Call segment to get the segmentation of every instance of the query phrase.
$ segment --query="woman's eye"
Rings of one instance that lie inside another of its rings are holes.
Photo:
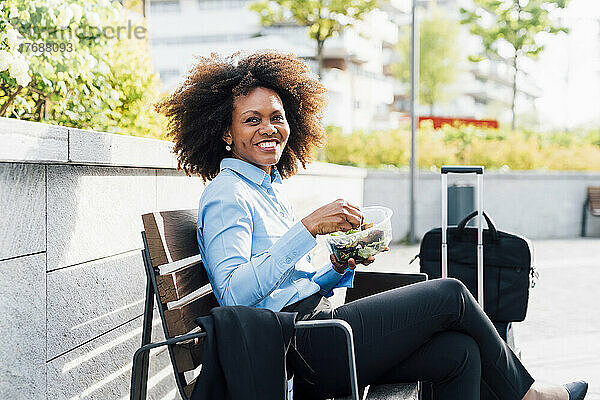
[[[252,117],[248,118],[245,122],[259,122],[259,119],[256,117]]]
[[[278,118],[279,120],[283,120],[284,119],[282,115],[277,115],[272,118]]]

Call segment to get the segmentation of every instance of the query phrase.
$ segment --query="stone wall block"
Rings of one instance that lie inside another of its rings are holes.
[[[142,314],[144,305],[145,287],[145,276],[141,252],[135,251],[128,253],[53,271],[48,273],[48,360]]]
[[[0,230],[2,237],[0,241],[0,260],[34,253],[46,250],[45,179],[45,166],[33,164],[5,163],[0,163]]]
[[[156,179],[154,170],[148,169],[118,168],[63,165],[48,166],[48,269],[51,270],[136,249],[143,247],[141,236],[142,226],[141,215],[155,210]]]
[[[183,171],[163,170],[157,170],[157,198],[156,202],[158,210],[198,209],[199,201],[205,186],[201,178],[197,176],[187,177]]]
[[[68,133],[67,128],[60,126],[39,123],[19,120],[12,118],[8,118],[0,117],[0,141],[2,144],[0,147],[0,161],[15,161],[20,162],[25,161],[48,162],[66,162],[68,159]]]
[[[48,382],[48,399],[56,400],[71,399],[103,399],[128,400],[130,387],[132,358],[135,351],[140,347],[142,330],[142,317],[139,317],[91,341],[48,362],[47,366]],[[175,380],[168,353],[165,348],[151,352],[149,367],[148,399],[170,399],[179,397],[171,395],[176,388]],[[159,321],[155,319],[154,330],[159,338],[160,325]]]
[[[600,175],[592,173],[527,171],[506,173],[490,172],[485,174],[483,187],[484,209],[493,219],[498,229],[518,234],[533,239],[546,239],[578,237],[581,229],[582,208],[585,201],[587,186],[600,186]],[[393,209],[392,226],[395,238],[401,239],[409,232],[409,177],[407,173],[386,171],[369,171],[365,184],[364,205],[382,204]],[[416,201],[416,234],[419,239],[430,229],[441,226],[441,181],[439,173],[420,172],[417,184]],[[467,184],[475,186],[476,180],[474,175],[463,176],[451,173],[448,177],[448,184]],[[587,215],[587,232],[589,236],[597,236],[600,232],[600,218]]]
[[[110,134],[108,133],[69,128],[69,161],[75,163],[98,164],[108,164],[117,166],[176,168],[177,164],[175,156],[172,152],[173,143],[168,141],[130,136]]]
[[[45,398],[46,388],[45,363],[46,359],[46,315],[45,302],[46,292],[45,253],[12,259],[0,262],[0,292],[2,296],[0,303],[0,331],[2,335],[0,342],[0,399],[25,400]]]

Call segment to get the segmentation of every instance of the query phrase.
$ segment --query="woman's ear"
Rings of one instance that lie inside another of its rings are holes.
[[[223,134],[222,139],[229,145],[233,144],[232,143],[232,139],[231,134],[229,130],[228,130]]]

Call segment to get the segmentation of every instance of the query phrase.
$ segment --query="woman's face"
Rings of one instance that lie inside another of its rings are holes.
[[[232,147],[232,155],[236,158],[244,160],[264,170],[269,175],[271,171],[271,166],[278,162],[286,145],[289,135],[289,127],[281,99],[275,91],[267,88],[257,87],[249,92],[246,96],[237,96],[234,100],[231,128],[223,134],[223,140]]]

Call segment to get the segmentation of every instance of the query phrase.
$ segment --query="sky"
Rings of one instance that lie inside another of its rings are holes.
[[[534,70],[534,78],[543,95],[536,102],[542,125],[549,128],[568,129],[579,127],[600,127],[600,0],[572,0],[564,14],[564,23],[571,30],[568,35],[561,34],[545,39],[546,48],[540,57]]]

